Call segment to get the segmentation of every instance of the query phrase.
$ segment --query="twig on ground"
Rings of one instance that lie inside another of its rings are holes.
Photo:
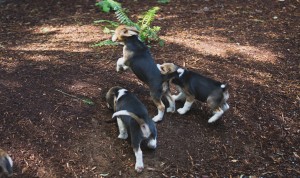
[[[86,99],[80,98],[74,95],[69,94],[61,90],[57,89],[54,90],[57,91],[65,95],[73,98],[81,101],[86,104],[90,105],[94,105],[94,102],[91,100],[87,98]]]

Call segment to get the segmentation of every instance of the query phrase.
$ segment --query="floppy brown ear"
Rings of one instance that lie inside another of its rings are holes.
[[[121,36],[124,36],[129,37],[134,35],[138,35],[138,31],[136,27],[127,27],[123,29],[121,33]]]

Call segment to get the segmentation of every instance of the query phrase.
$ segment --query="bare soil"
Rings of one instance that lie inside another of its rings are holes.
[[[299,31],[299,10],[300,4],[298,0],[231,1],[193,0],[182,1],[174,0],[165,5],[159,4],[155,1],[123,1],[122,6],[128,8],[131,18],[136,19],[138,15],[153,6],[161,7],[154,24],[162,27],[160,35],[165,41],[165,46],[151,45],[151,51],[157,63],[172,62],[215,79],[228,82],[230,87],[229,111],[215,124],[206,123],[211,114],[204,103],[197,102],[186,115],[166,113],[163,121],[157,124],[158,132],[158,148],[154,151],[144,149],[145,170],[140,175],[134,171],[135,158],[128,141],[117,139],[118,131],[116,125],[103,122],[111,117],[112,113],[105,106],[104,95],[110,87],[117,85],[122,86],[137,94],[147,107],[151,116],[156,115],[156,109],[149,97],[149,90],[130,71],[120,74],[115,71],[116,60],[122,55],[122,46],[110,46],[99,48],[91,48],[92,44],[111,37],[103,33],[100,25],[93,24],[94,20],[105,19],[115,20],[113,13],[104,13],[94,6],[95,2],[86,0],[43,0],[8,0],[0,2],[0,147],[7,150],[14,160],[14,177],[170,177],[234,177],[242,175],[266,177],[300,177],[300,116]],[[89,105],[80,100],[90,98],[95,104]],[[177,103],[177,108],[181,107],[183,103]],[[72,95],[82,99],[75,98],[66,94]]]

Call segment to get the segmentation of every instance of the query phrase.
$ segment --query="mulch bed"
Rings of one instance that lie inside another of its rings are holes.
[[[186,115],[166,113],[163,121],[157,124],[158,134],[158,148],[154,151],[143,149],[145,169],[140,175],[134,171],[135,158],[128,141],[117,139],[118,131],[116,125],[103,122],[111,118],[112,112],[106,108],[104,96],[109,88],[116,85],[122,86],[137,94],[147,107],[151,116],[155,115],[157,111],[149,96],[149,90],[130,71],[120,74],[115,71],[116,60],[122,55],[122,46],[90,47],[97,42],[111,37],[102,32],[100,25],[93,24],[93,20],[106,19],[115,20],[113,13],[104,13],[94,6],[95,2],[86,0],[43,1],[31,0],[7,0],[0,2],[0,142],[1,148],[7,150],[14,160],[14,177],[180,177],[234,177],[242,175],[266,177],[300,177],[300,144],[299,103],[300,99],[299,50],[299,2],[286,0],[270,1],[203,1],[193,0],[185,1],[173,0],[168,4],[159,4],[155,1],[122,1],[122,5],[128,9],[130,15],[134,20],[141,13],[153,6],[157,6],[161,8],[154,23],[162,28],[160,35],[165,41],[165,46],[151,44],[151,51],[157,63],[172,62],[215,79],[228,82],[230,86],[229,109],[217,123],[208,125],[207,121],[211,114],[204,103],[196,102]],[[83,99],[91,99],[96,104],[88,106]],[[184,104],[179,102],[177,108]]]

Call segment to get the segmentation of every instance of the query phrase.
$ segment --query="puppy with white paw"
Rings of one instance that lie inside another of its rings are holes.
[[[171,95],[175,101],[180,100],[185,100],[184,106],[176,111],[180,114],[184,114],[189,111],[191,107],[195,100],[198,100],[202,102],[206,102],[212,111],[214,115],[207,122],[212,123],[216,121],[222,116],[225,111],[229,109],[229,105],[227,103],[229,96],[228,89],[228,85],[212,79],[199,74],[198,73],[181,68],[172,63],[165,63],[158,66],[162,74],[166,75],[171,74],[177,74],[177,77],[173,78],[171,83],[175,84],[176,88],[180,91],[178,95]]]
[[[8,177],[12,176],[13,170],[13,162],[11,158],[4,150],[0,149],[0,178],[4,177]]]
[[[157,67],[151,54],[147,46],[140,40],[138,36],[139,32],[135,27],[130,27],[123,25],[117,27],[111,41],[116,41],[124,45],[123,52],[123,57],[118,59],[117,64],[116,70],[118,71],[124,70],[131,69],[136,76],[147,85],[149,86],[150,91],[150,95],[156,106],[158,110],[158,114],[152,119],[156,122],[161,121],[164,115],[165,110],[165,106],[161,100],[162,96],[166,96],[169,103],[169,108],[167,108],[167,112],[175,112],[175,101],[172,99],[170,91],[168,87],[166,87],[164,79]]]
[[[121,87],[116,86],[111,88],[106,95],[106,100],[108,108],[113,109],[115,113],[113,114],[112,118],[117,118],[117,122],[119,130],[119,134],[118,138],[123,139],[127,139],[129,134],[131,138],[131,144],[136,157],[135,170],[140,173],[144,168],[143,157],[142,151],[140,146],[143,140],[146,142],[148,147],[152,149],[155,149],[157,145],[157,130],[154,122],[150,117],[149,119],[148,113],[146,108],[140,100],[132,93],[125,89]]]

